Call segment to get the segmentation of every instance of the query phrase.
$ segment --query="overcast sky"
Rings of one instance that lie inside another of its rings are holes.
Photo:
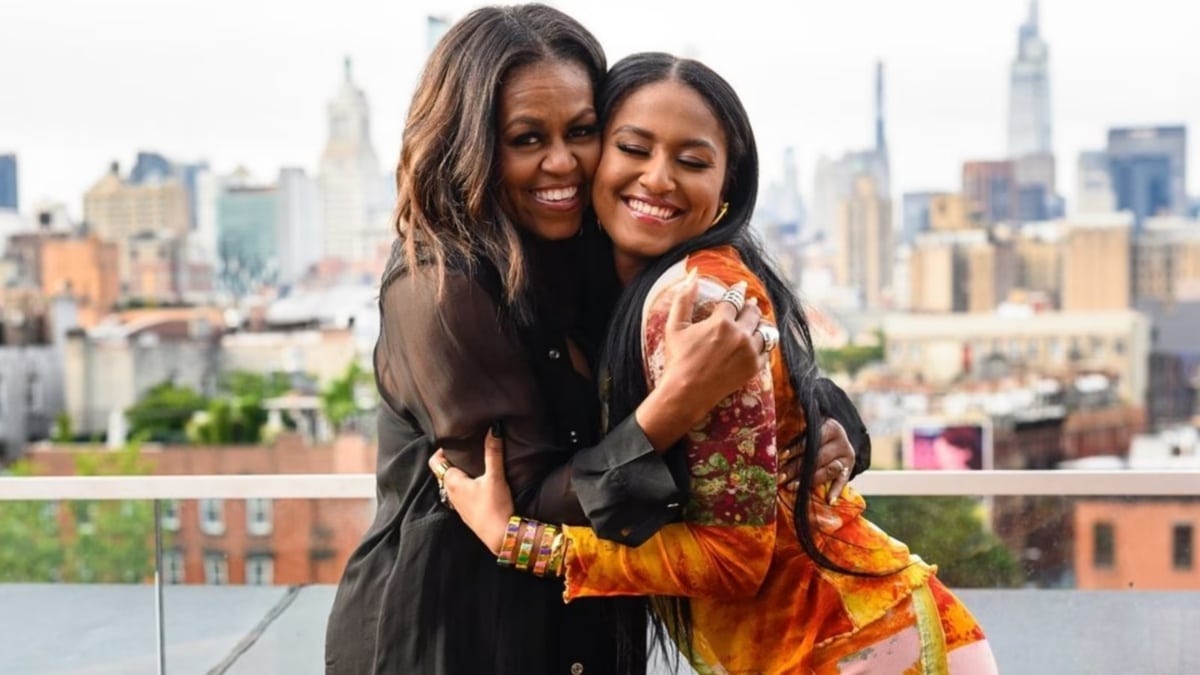
[[[0,19],[0,151],[19,153],[22,209],[43,197],[66,202],[74,215],[81,215],[82,194],[115,158],[128,168],[137,150],[156,150],[178,160],[206,159],[220,172],[243,164],[263,179],[273,179],[280,165],[315,169],[325,137],[325,104],[340,83],[342,55],[353,57],[355,77],[372,104],[372,136],[383,166],[395,163],[403,118],[426,48],[424,16],[431,13],[457,18],[479,3],[419,0],[347,0],[271,2],[241,0],[5,0]],[[1015,52],[1017,28],[1028,12],[1028,0],[824,0],[787,3],[765,0],[722,2],[632,0],[566,0],[554,3],[594,30],[613,61],[633,51],[654,49],[695,55],[725,75],[741,93],[755,122],[766,179],[779,176],[783,146],[793,145],[799,156],[803,194],[809,197],[815,157],[866,146],[872,139],[872,67],[877,58],[886,62],[888,131],[896,192],[958,188],[963,159],[1000,157],[1004,153],[1008,68]],[[1190,129],[1188,192],[1200,195],[1200,56],[1199,9],[1179,0],[1042,0],[1041,32],[1049,44],[1055,149],[1059,159],[1060,191],[1073,200],[1076,156],[1081,149],[1101,148],[1109,125],[1186,123]]]

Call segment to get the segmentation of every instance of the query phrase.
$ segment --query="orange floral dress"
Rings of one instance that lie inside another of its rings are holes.
[[[776,440],[796,438],[805,428],[779,351],[774,350],[769,369],[719,405],[686,438],[691,487],[682,522],[668,524],[641,546],[630,547],[598,538],[589,527],[566,527],[570,542],[564,598],[629,595],[688,596],[691,600],[693,626],[690,653],[684,654],[699,673],[995,673],[995,665],[981,629],[965,607],[934,578],[935,569],[863,517],[865,501],[848,487],[834,507],[826,504],[824,487],[810,496],[814,534],[821,551],[840,566],[878,576],[840,574],[815,565],[796,537],[789,493],[776,491]],[[746,296],[757,297],[766,321],[775,321],[764,288],[730,247],[695,253],[663,275],[649,295],[642,317],[646,374],[652,388],[662,374],[664,330],[671,294],[664,293],[694,268],[700,273],[701,291],[695,318],[706,316],[728,286],[742,279],[751,283]]]

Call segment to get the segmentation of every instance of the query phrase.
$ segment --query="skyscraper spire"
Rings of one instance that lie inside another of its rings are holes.
[[[346,55],[344,58],[344,77],[346,83],[350,83],[352,80],[351,74],[352,70],[352,61],[350,56]]]
[[[1031,0],[1027,20],[1019,26],[1017,53],[1012,63],[1010,74],[1010,95],[1008,117],[1008,155],[1013,158],[1052,153],[1051,101],[1048,62],[1048,46],[1039,33],[1037,0]]]

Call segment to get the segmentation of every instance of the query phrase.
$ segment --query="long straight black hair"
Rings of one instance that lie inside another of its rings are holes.
[[[629,95],[643,87],[663,81],[677,81],[694,90],[706,103],[726,133],[728,163],[723,193],[729,209],[721,221],[699,236],[679,244],[649,264],[623,291],[613,315],[601,358],[601,371],[606,377],[608,420],[620,420],[632,413],[649,392],[644,374],[641,332],[643,307],[654,282],[668,269],[693,252],[728,245],[735,249],[748,269],[764,283],[781,334],[780,347],[790,381],[807,422],[801,438],[776,439],[780,448],[803,443],[803,469],[794,513],[797,536],[806,553],[820,566],[853,574],[827,558],[817,546],[809,519],[809,505],[819,444],[817,399],[815,390],[818,373],[808,321],[797,297],[763,252],[762,246],[749,229],[758,189],[758,159],[756,143],[747,113],[736,93],[724,79],[702,63],[662,53],[638,53],[622,59],[611,68],[600,98],[601,118],[607,122]],[[656,632],[661,641],[665,633],[674,634],[686,651],[691,647],[690,606],[685,598],[661,598],[654,600]],[[687,455],[679,445],[668,452],[668,458],[677,468]]]

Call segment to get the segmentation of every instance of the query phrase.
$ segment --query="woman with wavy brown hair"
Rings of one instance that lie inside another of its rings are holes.
[[[451,28],[433,51],[412,100],[398,170],[397,240],[380,289],[381,332],[373,356],[380,395],[377,516],[350,559],[335,597],[326,635],[327,673],[522,673],[639,673],[645,669],[645,622],[641,605],[626,599],[595,599],[564,606],[555,584],[506,572],[448,507],[425,463],[439,446],[466,472],[482,472],[482,439],[493,422],[502,422],[509,445],[504,467],[521,512],[556,522],[592,523],[642,537],[677,515],[677,483],[660,456],[718,401],[751,377],[765,360],[757,308],[726,306],[705,321],[673,323],[664,380],[651,396],[600,438],[598,397],[591,373],[617,286],[605,247],[594,245],[595,228],[581,228],[600,151],[595,95],[607,68],[596,39],[569,16],[541,4],[478,9]],[[590,446],[587,463],[572,461],[575,451]],[[594,504],[581,506],[579,494],[592,495]]]

